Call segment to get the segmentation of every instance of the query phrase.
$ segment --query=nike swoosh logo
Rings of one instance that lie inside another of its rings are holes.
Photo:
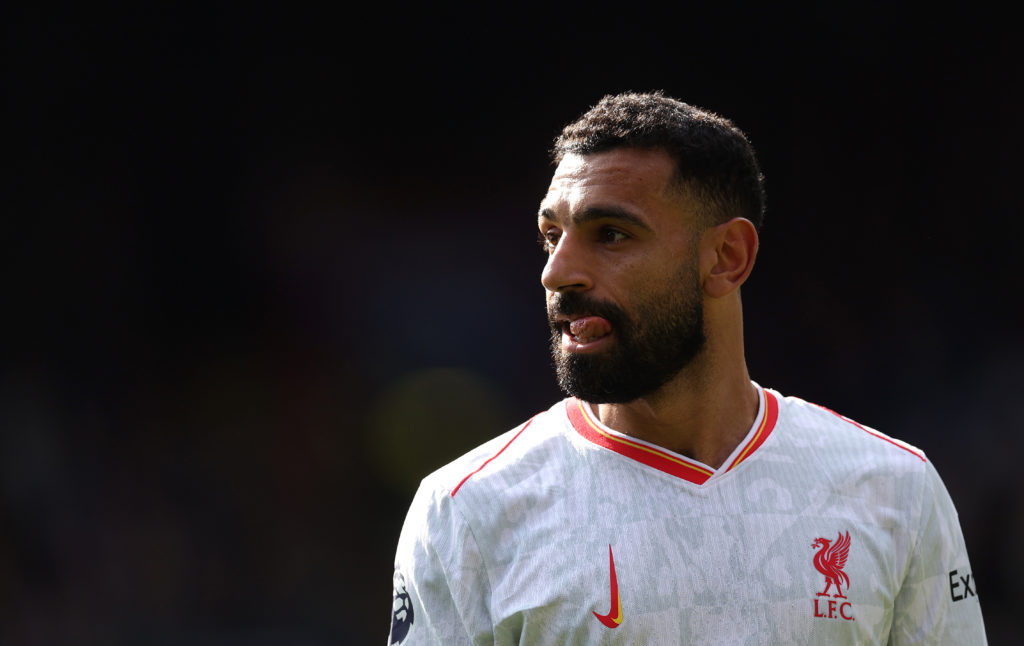
[[[616,628],[621,624],[623,617],[621,602],[619,595],[615,568],[611,545],[609,545],[610,582],[611,596],[610,609],[608,613],[604,615],[599,614],[595,611],[593,613],[598,620],[607,627],[612,629]]]

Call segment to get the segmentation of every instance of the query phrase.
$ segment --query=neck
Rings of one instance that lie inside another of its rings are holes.
[[[595,411],[602,423],[619,431],[696,460],[713,468],[719,468],[747,434],[757,415],[759,404],[757,389],[750,380],[743,354],[742,330],[726,330],[716,337],[709,336],[705,350],[673,380],[651,395],[623,404],[600,404]]]

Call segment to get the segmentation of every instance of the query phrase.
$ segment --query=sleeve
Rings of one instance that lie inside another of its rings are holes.
[[[917,541],[904,581],[895,601],[889,642],[891,646],[922,645],[987,644],[979,599],[957,513],[950,497],[931,461],[925,463],[924,483],[921,488],[920,519]]]
[[[415,646],[426,645],[449,646],[487,644],[493,643],[493,633],[487,603],[490,587],[479,549],[470,527],[465,521],[447,491],[432,488],[423,481],[407,515],[399,541],[395,561],[393,611],[389,645]]]

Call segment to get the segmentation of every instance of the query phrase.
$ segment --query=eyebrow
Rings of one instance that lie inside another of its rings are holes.
[[[639,217],[627,210],[617,207],[592,206],[574,214],[570,218],[572,223],[577,226],[598,220],[608,219],[624,221],[651,232],[650,226]],[[552,209],[546,208],[539,211],[539,217],[554,222],[559,220]]]

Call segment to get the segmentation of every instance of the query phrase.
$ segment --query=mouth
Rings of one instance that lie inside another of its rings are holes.
[[[585,352],[595,350],[610,341],[613,335],[613,329],[611,323],[603,317],[590,315],[580,316],[581,317],[559,319],[558,323],[562,334],[562,348],[570,352]]]

